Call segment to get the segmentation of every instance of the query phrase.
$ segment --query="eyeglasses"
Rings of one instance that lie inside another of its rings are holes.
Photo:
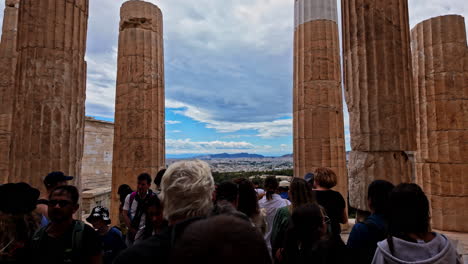
[[[65,207],[71,204],[72,204],[72,202],[67,200],[49,200],[48,205],[52,206],[53,207],[54,207],[58,204],[61,208]]]
[[[324,224],[330,224],[331,221],[329,217],[328,216],[324,216],[323,219]]]

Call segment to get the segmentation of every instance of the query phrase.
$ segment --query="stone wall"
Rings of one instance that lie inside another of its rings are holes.
[[[82,194],[82,205],[81,207],[83,215],[89,215],[94,207],[97,206],[102,206],[108,208],[110,208],[110,198],[111,188],[109,187],[104,187],[102,188],[97,188],[92,190],[84,191]]]
[[[85,123],[85,127],[84,150],[82,164],[82,185],[83,191],[104,187],[111,187],[112,175],[112,156],[114,132],[114,123],[96,120],[90,117],[87,117]]]

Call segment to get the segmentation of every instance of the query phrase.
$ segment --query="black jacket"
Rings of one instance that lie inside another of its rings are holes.
[[[148,239],[138,243],[124,251],[118,256],[114,262],[114,264],[121,264],[150,263],[157,261],[158,264],[162,264],[169,263],[169,261],[171,250],[175,243],[181,236],[186,228],[191,224],[204,218],[197,217],[195,218],[188,219],[173,226],[168,227],[159,234],[149,238]]]

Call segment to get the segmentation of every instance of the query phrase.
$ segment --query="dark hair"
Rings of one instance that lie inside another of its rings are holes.
[[[313,192],[309,187],[307,182],[303,179],[299,178],[293,178],[292,182],[290,184],[290,197],[293,209],[301,206],[306,204],[315,203],[316,201],[315,196]]]
[[[124,204],[125,202],[126,197],[133,192],[133,191],[130,186],[126,184],[123,184],[119,186],[118,191],[119,199],[121,204]]]
[[[375,180],[369,185],[368,190],[368,199],[370,202],[371,209],[378,214],[382,214],[386,216],[388,208],[389,197],[392,190],[393,190],[394,186],[393,184],[387,181],[383,180]]]
[[[166,171],[166,169],[162,169],[158,171],[154,180],[154,184],[158,186],[159,187],[161,183],[162,178],[164,174]]]
[[[272,195],[277,191],[279,184],[275,176],[268,176],[265,180],[264,184],[266,191],[266,196],[267,200],[271,200],[272,199]]]
[[[262,179],[258,178],[254,178],[252,181],[253,184],[255,185],[259,185],[259,187],[262,183],[263,182]]]
[[[194,263],[217,264],[221,262],[225,264],[253,263],[260,264],[270,264],[271,260],[263,236],[248,222],[232,216],[227,216],[221,215],[198,221],[188,226],[176,244],[172,251],[170,263],[177,264]]]
[[[238,185],[230,181],[225,181],[218,185],[218,186],[216,190],[216,200],[219,201],[223,200],[231,202],[235,202],[237,200],[238,194]]]
[[[250,218],[252,218],[260,213],[259,208],[257,196],[253,183],[246,179],[242,178],[234,179],[234,183],[238,184],[238,193],[239,191],[238,200],[238,210],[246,215]]]
[[[289,227],[286,233],[285,244],[286,255],[290,258],[295,258],[298,254],[298,244],[304,249],[313,247],[321,239],[324,220],[323,214],[319,205],[314,203],[315,204],[308,204],[295,208],[292,214]]]
[[[151,195],[148,199],[147,207],[157,207],[158,209],[162,209],[163,207],[162,203],[158,196],[156,195]]]
[[[151,184],[152,180],[150,175],[147,173],[143,173],[139,175],[137,179],[139,181],[145,181],[148,183],[146,184]]]
[[[59,195],[68,194],[70,197],[71,201],[75,204],[77,204],[79,199],[79,192],[77,188],[75,186],[71,185],[62,185],[64,186],[59,186],[53,189],[49,196],[49,201],[53,195]]]
[[[410,233],[426,233],[430,231],[430,213],[429,202],[425,194],[418,185],[410,183],[402,183],[393,189],[390,195],[389,202],[388,227],[389,237],[388,241],[390,249],[393,253],[393,241],[390,237],[398,237],[398,238],[415,242],[407,236]]]

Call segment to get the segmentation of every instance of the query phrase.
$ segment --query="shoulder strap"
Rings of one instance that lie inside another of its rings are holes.
[[[74,252],[80,252],[83,246],[82,244],[84,230],[85,226],[84,222],[80,221],[76,221],[73,229],[72,238],[72,248]]]
[[[46,233],[46,229],[47,229],[49,225],[45,226],[36,231],[33,236],[31,241],[31,245],[33,249],[37,249],[40,247],[40,243],[44,237],[44,236]]]
[[[129,206],[129,213],[130,213],[133,202],[134,201],[137,194],[136,190],[134,193],[133,191],[130,195]]]

